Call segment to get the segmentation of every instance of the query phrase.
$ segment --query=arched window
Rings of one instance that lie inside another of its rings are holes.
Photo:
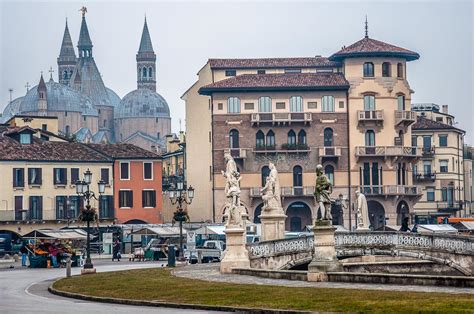
[[[300,132],[298,134],[298,145],[306,145],[307,142],[306,137],[306,132],[304,130],[300,130]]]
[[[238,130],[234,129],[232,129],[229,133],[229,146],[232,150],[233,149],[239,148],[239,134]]]
[[[237,97],[229,97],[228,100],[227,105],[227,109],[228,113],[240,113],[240,99]]]
[[[266,180],[270,173],[270,170],[268,166],[263,166],[261,170],[261,185],[262,187],[266,185]]]
[[[365,95],[364,98],[364,110],[367,111],[374,111],[375,109],[375,96],[371,95]]]
[[[374,64],[371,62],[365,62],[363,66],[363,76],[366,77],[374,77]]]
[[[294,96],[290,97],[290,112],[303,112],[303,98],[300,96]]]
[[[293,187],[301,187],[303,186],[302,177],[302,167],[298,165],[293,167]]]
[[[264,133],[260,130],[256,133],[256,147],[257,149],[264,148],[265,146],[265,137]]]
[[[142,78],[146,78],[147,76],[147,70],[145,66],[143,69]]]
[[[152,67],[149,67],[148,72],[148,77],[151,78],[153,77],[153,71]]]
[[[334,167],[331,165],[326,165],[324,169],[324,171],[325,173],[332,185],[334,185]]]
[[[398,78],[402,78],[404,77],[403,70],[403,65],[402,63],[398,63],[397,66],[397,76]]]
[[[331,128],[328,128],[324,129],[324,146],[327,147],[332,147],[333,145],[333,130]]]
[[[291,129],[288,133],[288,146],[296,146],[296,133],[292,130]]]
[[[365,134],[365,146],[375,146],[375,132],[372,130],[367,130]]]
[[[334,112],[334,97],[332,96],[323,96],[322,99],[322,111],[325,112]]]
[[[400,111],[404,111],[405,109],[405,96],[401,94],[397,96],[397,109]]]
[[[267,132],[266,139],[266,147],[269,148],[275,148],[275,135],[273,131],[271,130]]]
[[[272,101],[270,97],[264,96],[259,98],[259,112],[263,113],[268,112],[272,112]]]
[[[388,62],[383,62],[382,65],[382,76],[385,77],[391,77],[391,64]]]
[[[67,71],[65,70],[64,69],[63,75],[63,79],[67,79],[68,77]]]

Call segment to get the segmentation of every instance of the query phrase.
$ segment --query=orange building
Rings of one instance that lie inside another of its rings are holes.
[[[163,223],[162,206],[162,164],[161,157],[154,153],[130,144],[120,143],[118,144],[89,144],[89,146],[102,153],[114,159],[113,172],[113,184],[115,216],[117,223]]]

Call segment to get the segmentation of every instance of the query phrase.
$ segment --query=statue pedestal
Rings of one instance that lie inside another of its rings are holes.
[[[314,234],[314,253],[313,258],[308,267],[308,281],[328,281],[326,272],[335,272],[343,270],[341,263],[337,259],[335,248],[335,239],[334,235],[336,228],[328,224],[326,225],[322,225],[318,222],[320,225],[314,226],[313,230]]]
[[[231,273],[233,268],[250,268],[250,263],[249,256],[248,252],[246,248],[246,229],[238,226],[228,226],[224,232],[226,235],[226,249],[223,254],[224,256],[220,264],[220,272],[224,274],[225,273]]]
[[[261,221],[261,241],[269,241],[273,240],[284,239],[285,233],[285,220],[287,217],[283,212],[282,208],[281,210],[274,210],[270,212],[266,213],[266,212],[262,213],[259,217]]]

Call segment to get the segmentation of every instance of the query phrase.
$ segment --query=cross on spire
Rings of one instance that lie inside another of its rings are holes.
[[[81,11],[82,15],[82,17],[85,17],[85,15],[87,12],[87,8],[84,6],[83,5],[79,11]]]
[[[366,14],[365,25],[365,38],[369,38],[368,33],[368,23],[367,16]]]
[[[27,81],[25,86],[28,93],[30,86],[29,82],[28,83]]]
[[[50,68],[48,72],[50,73],[50,80],[53,80],[53,75],[54,71],[51,65]]]

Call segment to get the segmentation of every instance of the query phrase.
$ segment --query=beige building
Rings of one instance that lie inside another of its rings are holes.
[[[430,221],[434,222],[438,216],[444,217],[449,216],[461,217],[465,216],[465,192],[463,151],[464,147],[464,131],[454,127],[454,117],[448,114],[448,107],[444,105],[441,111],[437,104],[412,104],[412,110],[418,113],[418,120],[412,127],[412,145],[422,149],[422,157],[413,168],[413,180],[422,188],[423,196],[415,207],[416,220],[422,223]]]
[[[294,201],[304,202],[313,211],[311,200],[315,164],[331,165],[335,179],[334,199],[338,199],[340,192],[347,205],[352,204],[355,190],[360,189],[366,194],[369,204],[371,224],[374,229],[382,228],[386,222],[391,225],[400,224],[403,218],[413,213],[413,206],[421,196],[421,191],[412,181],[412,166],[421,156],[421,148],[411,147],[411,126],[416,120],[416,114],[410,111],[411,89],[407,80],[407,62],[418,59],[417,53],[370,38],[366,35],[363,39],[328,57],[248,59],[210,59],[198,74],[198,80],[182,97],[186,101],[187,153],[188,182],[196,188],[195,200],[190,207],[191,220],[211,219],[219,222],[222,211],[223,201],[221,170],[223,151],[233,151],[234,138],[239,139],[239,150],[234,152],[234,158],[240,163],[244,177],[242,184],[248,194],[246,207],[254,220],[260,204],[252,195],[261,186],[262,168],[269,160],[279,160],[277,167],[281,174],[282,185],[290,194],[295,193],[295,187],[303,186],[302,195],[292,195]],[[328,93],[327,85],[316,91],[307,81],[325,75],[340,76],[349,83],[349,90]],[[302,154],[286,153],[287,144],[293,143],[289,131],[297,133],[303,128],[308,135],[308,151]],[[260,127],[265,140],[271,130],[277,139],[275,145],[280,146],[277,153],[262,152],[258,149],[259,139],[257,135]],[[284,156],[290,156],[303,164],[301,184],[293,179],[294,162]],[[342,214],[345,227],[353,227],[355,216],[348,205]],[[291,102],[301,103],[302,120],[293,122]],[[333,128],[333,143],[325,141],[324,130],[328,127]],[[285,210],[291,209],[291,200],[285,197]],[[323,107],[330,103],[333,108],[329,112],[324,112]],[[231,112],[237,104],[241,107],[239,112]],[[230,133],[233,126],[238,133]],[[292,225],[287,221],[287,229]],[[325,96],[332,96],[331,101]]]
[[[474,186],[473,167],[474,163],[473,154],[473,148],[465,144],[464,149],[464,208],[463,217],[474,217]]]

